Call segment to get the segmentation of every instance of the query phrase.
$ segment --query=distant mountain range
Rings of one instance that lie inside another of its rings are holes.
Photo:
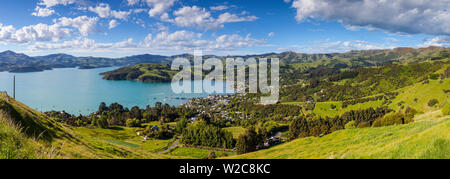
[[[290,52],[278,53],[280,54],[272,53],[258,55],[236,56],[215,56],[211,55],[202,57],[205,59],[213,57],[222,59],[229,58],[236,58],[240,57],[245,59],[250,57],[269,58],[279,58],[282,66],[284,65],[324,63],[331,63],[348,65],[352,66],[357,65],[366,66],[370,66],[388,63],[408,63],[429,60],[436,58],[450,57],[450,48],[438,47],[429,47],[416,49],[412,48],[398,48],[391,50],[366,50],[352,51],[345,53],[313,54],[309,54]],[[130,66],[143,63],[164,64],[170,64],[173,59],[180,57],[193,59],[193,55],[189,54],[185,54],[170,56],[166,56],[146,54],[117,58],[87,57],[77,57],[66,54],[53,54],[45,56],[30,57],[24,54],[18,53],[11,51],[0,52],[0,71],[19,72],[37,72],[46,70],[50,70],[54,68],[75,68],[86,69],[116,66]]]

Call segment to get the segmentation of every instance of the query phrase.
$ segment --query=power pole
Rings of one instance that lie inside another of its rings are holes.
[[[16,88],[15,90],[16,86],[16,78],[14,74],[13,83],[13,98],[15,99],[16,98],[15,96],[15,92]]]

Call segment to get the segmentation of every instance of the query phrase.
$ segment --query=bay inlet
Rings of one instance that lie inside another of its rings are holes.
[[[65,111],[71,114],[77,115],[81,114],[86,115],[98,110],[98,107],[101,102],[108,104],[116,102],[126,107],[130,108],[134,106],[138,106],[143,109],[148,105],[153,106],[157,102],[165,103],[176,106],[186,102],[191,98],[206,97],[212,94],[207,93],[195,94],[177,94],[172,91],[171,83],[148,83],[133,81],[111,81],[103,80],[100,73],[117,69],[119,67],[107,67],[109,68],[86,69],[66,68],[50,70],[41,72],[23,73],[16,73],[0,72],[0,91],[7,91],[11,96],[13,91],[13,76],[16,75],[16,99],[41,112],[52,111]],[[200,85],[203,81],[192,81],[196,85]],[[219,81],[214,83],[223,83]]]

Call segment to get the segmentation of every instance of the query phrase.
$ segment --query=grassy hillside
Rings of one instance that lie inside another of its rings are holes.
[[[265,150],[258,151],[253,153],[231,157],[237,159],[320,159],[335,159],[342,158],[353,159],[357,158],[388,159],[394,158],[399,159],[418,159],[422,158],[431,159],[437,158],[441,159],[445,158],[450,160],[450,116],[441,117],[441,111],[436,111],[416,117],[416,122],[406,125],[399,125],[386,127],[374,128],[353,129],[338,131],[320,138],[313,137],[300,139]]]
[[[391,108],[398,111],[399,110],[406,107],[412,107],[420,113],[424,113],[442,108],[446,104],[450,104],[450,93],[446,93],[450,88],[450,78],[433,80],[431,79],[413,84],[397,90],[389,91],[398,93],[398,95],[394,98],[390,104],[383,104],[384,100],[369,101],[352,105],[349,105],[343,109],[343,101],[338,101],[316,102],[314,110],[312,112],[323,117],[327,116],[331,117],[339,115],[351,110],[366,109],[371,107],[375,108],[383,105],[387,105]],[[436,71],[435,74],[444,74],[444,71],[450,66],[446,64]],[[305,105],[308,103],[302,102],[282,102],[282,104],[297,105]],[[439,103],[432,107],[428,106],[428,102],[433,99],[437,99]],[[367,96],[363,98],[370,98],[381,94],[376,94],[378,95]]]
[[[128,80],[146,82],[170,82],[175,75],[180,71],[171,70],[171,65],[167,65],[151,64],[147,63],[145,64],[141,64],[133,66],[121,68],[113,71],[103,73],[100,75],[104,75],[104,80]]]
[[[0,117],[0,159],[28,159],[51,158],[56,158],[56,151],[52,150],[51,148],[47,148],[42,145],[35,140],[26,136],[23,132],[23,128],[22,128],[8,120],[3,117]]]
[[[143,147],[139,145],[140,140],[135,137],[135,131],[128,129],[112,129],[103,131],[94,129],[86,130],[82,128],[73,128],[49,118],[45,115],[32,109],[21,103],[11,98],[9,99],[3,92],[0,96],[0,158],[18,159],[27,158],[149,158],[153,159],[164,158],[177,158],[179,157],[165,155],[154,153],[155,151],[147,150],[155,145],[164,147],[164,143],[158,143],[146,144],[153,146]],[[125,137],[126,141],[122,141]]]

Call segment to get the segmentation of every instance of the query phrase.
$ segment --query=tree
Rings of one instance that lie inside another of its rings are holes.
[[[291,123],[289,127],[289,139],[292,140],[293,140],[299,137],[304,137],[308,136],[309,132],[308,124],[307,120],[303,117],[297,117],[299,118],[295,118]]]
[[[428,77],[432,80],[438,80],[440,76],[439,74],[432,74]]]
[[[431,107],[433,107],[440,102],[436,99],[432,99],[428,102],[428,106]]]
[[[345,125],[345,129],[355,129],[356,128],[356,124],[355,121],[351,121],[349,122]]]
[[[176,123],[175,130],[178,134],[182,134],[183,130],[187,127],[188,123],[188,120],[186,119],[182,119]]]
[[[238,154],[242,154],[252,152],[257,150],[257,147],[263,143],[261,135],[258,135],[255,130],[253,126],[246,131],[246,132],[240,136],[239,137],[236,144],[236,150]]]
[[[97,127],[104,129],[110,128],[109,127],[108,120],[106,116],[106,115],[105,111],[100,117],[97,121],[96,119],[97,125]]]
[[[108,110],[108,108],[105,103],[106,102],[102,102],[99,107],[98,112],[98,113],[102,114],[100,113],[104,113],[103,112]]]
[[[129,113],[130,113],[130,118],[135,118],[141,120],[139,119],[143,119],[141,111],[138,106],[134,106],[133,109],[132,107]]]
[[[141,127],[141,123],[140,120],[133,118],[135,119],[128,119],[126,122],[126,126],[129,127]]]

